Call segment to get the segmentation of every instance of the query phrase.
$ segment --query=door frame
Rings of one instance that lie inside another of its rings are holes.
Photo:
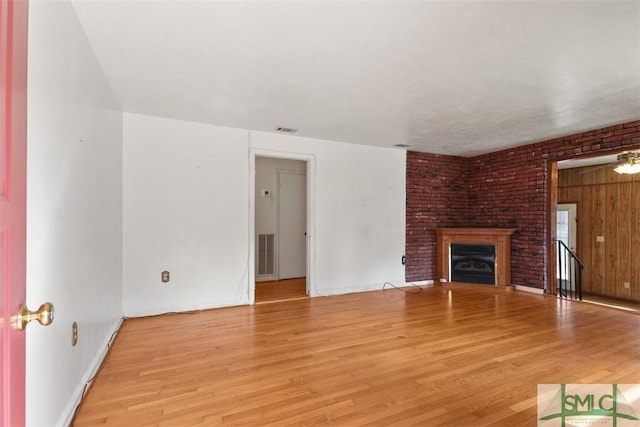
[[[307,247],[307,267],[306,290],[308,297],[317,296],[315,281],[316,262],[315,249],[315,174],[316,166],[315,155],[309,154],[250,148],[249,153],[249,225],[248,281],[248,298],[250,306],[255,304],[255,285],[256,281],[255,260],[256,233],[255,226],[255,205],[256,185],[255,181],[256,169],[256,157],[265,157],[294,160],[301,160],[306,162],[307,211],[306,219],[307,227],[306,243]]]

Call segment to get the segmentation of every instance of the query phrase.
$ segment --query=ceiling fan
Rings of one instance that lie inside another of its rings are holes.
[[[619,163],[614,169],[614,171],[620,174],[633,174],[640,173],[640,152],[629,152],[620,154],[617,157]]]
[[[603,164],[592,168],[586,169],[578,173],[584,173],[599,169],[601,168],[615,166],[613,169],[616,173],[623,174],[633,174],[640,173],[640,152],[625,152],[617,155],[617,161],[612,163]]]

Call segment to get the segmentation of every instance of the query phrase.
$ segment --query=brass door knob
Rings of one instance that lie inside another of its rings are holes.
[[[14,317],[13,325],[16,330],[24,330],[27,324],[33,320],[37,320],[42,326],[47,326],[53,322],[54,318],[54,307],[52,303],[46,302],[39,307],[37,311],[34,312],[29,310],[25,304],[21,305],[18,314]]]

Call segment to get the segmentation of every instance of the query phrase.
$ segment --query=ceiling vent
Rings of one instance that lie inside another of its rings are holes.
[[[394,147],[402,148],[406,148],[411,147],[411,145],[405,144],[395,144]]]
[[[297,129],[290,128],[284,127],[278,127],[274,129],[278,132],[289,133],[293,133],[297,132]]]

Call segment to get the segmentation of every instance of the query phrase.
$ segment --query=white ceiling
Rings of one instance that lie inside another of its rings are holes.
[[[640,1],[630,1],[300,1],[159,1],[73,0],[74,6],[124,111],[272,132],[278,126],[296,128],[300,136],[388,147],[408,143],[416,151],[469,156],[640,118]]]

